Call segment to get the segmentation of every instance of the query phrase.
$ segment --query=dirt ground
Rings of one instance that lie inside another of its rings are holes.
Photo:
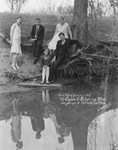
[[[12,92],[19,91],[31,90],[31,88],[25,88],[17,86],[17,83],[22,81],[24,78],[28,78],[32,77],[39,76],[39,77],[36,82],[40,82],[41,78],[41,74],[40,65],[37,61],[37,63],[35,66],[33,63],[33,58],[32,49],[30,48],[22,48],[22,52],[23,52],[22,56],[19,56],[18,60],[18,64],[20,67],[21,68],[17,70],[13,70],[11,67],[11,63],[12,57],[10,53],[10,47],[9,43],[6,42],[3,37],[0,36],[0,93]],[[59,83],[60,83],[64,85],[68,85],[73,84],[77,82],[76,79],[63,79],[65,78],[61,79],[60,78]]]
[[[16,86],[16,81],[11,80],[8,78],[8,74],[13,74],[17,75],[21,77],[31,77],[37,75],[41,74],[40,73],[40,65],[37,63],[35,66],[33,63],[33,59],[31,51],[29,52],[24,50],[22,56],[19,56],[18,63],[18,64],[20,67],[20,69],[16,70],[16,71],[11,68],[11,61],[12,57],[10,53],[10,46],[1,36],[0,38],[0,94],[1,92],[5,92],[20,90],[24,90],[23,88],[19,87]]]

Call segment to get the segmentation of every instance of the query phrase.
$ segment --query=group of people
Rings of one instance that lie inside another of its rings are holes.
[[[45,136],[48,129],[51,130],[51,134],[53,132],[52,136],[56,135],[55,136],[55,143],[50,143],[50,145],[58,147],[58,148],[62,147],[66,149],[67,146],[70,150],[73,150],[73,141],[71,135],[71,126],[62,118],[63,114],[59,106],[52,105],[51,101],[50,100],[50,95],[49,90],[42,90],[41,101],[34,99],[31,104],[32,105],[32,109],[28,110],[30,109],[24,111],[24,110],[20,111],[19,99],[14,99],[11,101],[13,110],[11,114],[11,137],[13,142],[16,143],[16,148],[18,149],[22,149],[23,147],[23,142],[21,134],[22,134],[22,121],[21,119],[24,112],[28,115],[31,121],[31,125],[33,130],[35,134],[35,138],[37,139],[41,139],[41,138],[45,139]],[[49,129],[49,125],[51,122],[51,127],[53,128],[50,128]],[[44,141],[46,145],[46,143],[48,141]],[[50,137],[50,134],[49,135]]]
[[[72,33],[69,24],[65,22],[64,18],[62,16],[58,18],[58,22],[59,22],[56,26],[55,32],[53,37],[48,44],[43,50],[42,46],[44,37],[45,28],[41,24],[41,20],[40,18],[36,18],[35,20],[36,22],[37,23],[32,26],[31,35],[31,40],[33,51],[33,55],[34,59],[33,63],[36,64],[39,59],[40,65],[42,68],[42,79],[41,84],[45,83],[45,80],[48,85],[50,83],[49,80],[53,82],[57,79],[57,72],[60,65],[63,64],[66,58],[69,57],[69,50],[71,45],[76,44],[79,49],[81,46],[80,42],[78,40],[72,39]],[[15,70],[19,68],[18,64],[17,63],[17,59],[19,54],[22,54],[21,47],[21,29],[22,17],[18,17],[16,23],[13,24],[11,28],[10,34],[11,48],[11,52],[13,55],[13,60],[11,66]],[[51,69],[51,74],[50,72]]]

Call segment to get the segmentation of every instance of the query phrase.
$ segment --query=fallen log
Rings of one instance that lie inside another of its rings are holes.
[[[82,52],[89,48],[90,45],[87,46],[77,50],[75,53],[70,56],[71,58],[74,57],[78,56],[80,54],[86,54],[88,53],[84,53]],[[105,49],[109,51],[110,53],[110,54],[114,55],[114,51],[109,47],[110,46],[104,45]],[[101,56],[103,55],[98,55]],[[90,55],[92,55],[91,53]],[[97,54],[96,56],[98,56]],[[94,53],[94,55],[95,55],[95,54]]]
[[[100,43],[105,44],[103,45],[114,46],[118,46],[118,42],[116,41],[97,41]]]
[[[90,54],[84,53],[80,53],[85,56],[85,55],[95,57],[105,58],[109,59],[113,59],[118,60],[118,58],[106,56],[102,55]]]
[[[43,74],[38,74],[40,75],[30,77],[24,78],[23,78],[22,82],[29,81],[27,80],[35,79],[41,76]]]
[[[80,58],[85,59],[86,56],[97,57],[102,58],[111,59],[118,60],[118,58],[106,56],[102,55],[91,54],[83,53],[82,51],[80,52],[81,54]],[[79,60],[78,56],[76,59],[74,59],[71,61],[66,65],[65,66],[64,64],[64,68],[68,68],[67,67],[75,62],[79,61]],[[91,65],[90,60],[91,62],[92,58],[88,58],[85,60],[87,60],[90,65]],[[59,69],[62,69],[63,67],[62,65]],[[76,54],[75,56],[77,56]],[[78,52],[78,54],[79,54],[79,53]]]
[[[5,72],[5,77],[9,78],[10,79],[21,79],[23,81],[32,80],[30,79],[35,79],[41,76],[41,74],[34,76],[26,77],[22,75],[16,73],[10,72]]]
[[[81,47],[83,48],[77,50],[75,53],[70,56],[70,57],[74,57],[78,55],[79,54],[81,54],[83,50],[86,50],[89,46],[89,45],[85,47]]]

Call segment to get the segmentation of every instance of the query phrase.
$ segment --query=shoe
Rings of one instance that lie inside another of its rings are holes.
[[[19,69],[20,68],[16,63],[16,68]]]
[[[35,65],[37,61],[36,57],[33,62]]]
[[[14,99],[10,102],[13,104],[18,103],[19,99]]]
[[[15,70],[17,70],[17,68],[15,66],[11,65],[11,68]]]
[[[56,81],[52,80],[49,82],[53,83]]]
[[[33,81],[35,84],[37,79],[36,80],[36,77]]]
[[[19,101],[19,99],[16,99],[15,103],[18,103]]]
[[[44,81],[41,81],[41,84],[44,84]]]
[[[46,84],[50,84],[49,81],[46,81]]]

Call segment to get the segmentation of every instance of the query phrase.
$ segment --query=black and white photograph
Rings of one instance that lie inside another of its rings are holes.
[[[0,150],[118,150],[118,65],[118,0],[0,0]]]

